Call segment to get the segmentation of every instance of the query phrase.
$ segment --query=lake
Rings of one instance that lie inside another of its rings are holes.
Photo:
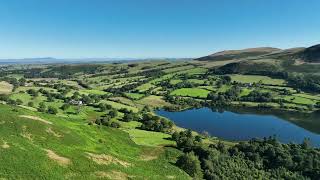
[[[260,111],[256,110],[240,109],[230,111],[213,110],[209,108],[201,108],[199,109],[192,109],[179,112],[170,112],[163,110],[155,111],[159,115],[165,117],[175,122],[176,125],[185,128],[189,128],[195,131],[200,132],[207,131],[212,136],[227,140],[235,141],[248,140],[254,138],[260,138],[272,136],[276,136],[279,141],[285,143],[293,142],[294,143],[301,143],[306,138],[310,138],[312,146],[320,147],[320,113],[305,114],[292,112],[268,111]]]

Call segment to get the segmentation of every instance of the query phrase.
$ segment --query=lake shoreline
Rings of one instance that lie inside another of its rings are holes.
[[[314,142],[315,146],[320,146],[320,130],[311,128],[320,127],[311,123],[317,123],[315,118],[320,117],[320,113],[314,113],[314,117],[302,122],[302,118],[310,115],[309,113],[291,113],[285,114],[281,111],[277,112],[273,111],[258,111],[254,108],[230,109],[232,108],[214,109],[204,107],[198,108],[186,109],[182,111],[177,111],[173,112],[162,109],[154,111],[157,114],[173,121],[177,126],[188,129],[189,128],[199,133],[207,130],[212,136],[225,141],[236,142],[247,141],[253,138],[257,138],[261,139],[272,136],[277,135],[282,143],[290,143],[292,139],[294,143],[302,143],[304,138],[312,137]],[[264,133],[255,132],[257,136],[249,135],[247,131],[252,131],[250,128],[242,127],[241,120],[245,121],[244,125],[250,127],[252,124],[258,127]],[[235,135],[232,139],[230,136],[222,136],[222,129],[226,129],[225,132],[233,128],[238,133],[228,132]],[[229,124],[223,127],[217,119],[225,119]],[[190,119],[190,118],[195,115],[189,112],[200,112],[194,118],[198,120]],[[213,132],[214,126],[213,121],[218,124],[220,129],[216,129]],[[205,118],[205,127],[201,127],[200,122]],[[241,119],[234,122],[240,127],[238,127],[231,123],[235,119]],[[185,115],[179,115],[179,119],[172,114],[176,113]],[[193,122],[195,124],[188,124],[188,120]],[[296,116],[299,114],[299,118],[293,118],[293,115]],[[214,117],[207,117],[207,114],[210,114]],[[310,125],[311,129],[307,126],[304,124]],[[292,115],[289,119],[288,120],[288,115]],[[183,117],[185,122],[180,119]],[[287,134],[283,132],[281,132],[286,130]],[[291,133],[293,137],[288,136]],[[247,122],[249,118],[251,122]],[[216,131],[220,132],[217,135]],[[298,131],[300,134],[296,135]],[[269,128],[264,128],[265,126]],[[285,129],[289,128],[289,130]]]

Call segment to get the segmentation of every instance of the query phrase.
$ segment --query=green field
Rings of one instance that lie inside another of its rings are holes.
[[[170,106],[171,104],[162,99],[164,98],[160,96],[151,95],[149,96],[148,96],[137,101],[137,103],[147,106],[154,108],[155,107],[159,107]]]
[[[314,105],[316,101],[308,99],[309,98],[306,98],[298,96],[286,96],[284,99],[290,102],[293,102],[294,103],[307,105],[309,104]]]
[[[180,88],[182,89],[173,90],[175,91],[171,92],[171,95],[178,96],[184,96],[193,97],[206,98],[208,95],[210,91],[204,89],[196,88]]]
[[[263,84],[274,85],[284,85],[285,83],[285,81],[281,79],[274,79],[266,76],[248,75],[240,75],[236,74],[238,75],[230,75],[230,76],[233,82],[234,81],[244,83],[257,83],[262,82]]]
[[[113,101],[107,100],[103,100],[100,102],[105,103],[111,105],[113,108],[118,109],[124,108],[127,109],[131,110],[135,112],[139,111],[138,110],[136,107],[132,107],[124,104]]]
[[[189,69],[193,69],[195,67],[192,65],[186,65],[188,66],[184,66],[178,67],[170,68],[163,70],[165,73],[169,73],[178,72],[189,70]]]
[[[79,92],[80,94],[84,94],[88,95],[89,94],[102,95],[111,94],[109,93],[104,91],[92,89],[83,89],[85,90],[80,90]]]
[[[150,89],[156,87],[154,85],[150,83],[145,83],[147,84],[144,84],[136,88],[138,90],[140,91],[138,92],[144,92]]]
[[[130,137],[136,144],[150,146],[157,146],[170,145],[174,145],[176,144],[172,141],[165,139],[171,137],[170,135],[156,132],[150,132],[142,130],[136,129],[131,129],[129,130],[125,130],[129,133]]]
[[[131,99],[137,100],[142,98],[143,96],[144,98],[144,94],[134,93],[125,93],[125,95]]]

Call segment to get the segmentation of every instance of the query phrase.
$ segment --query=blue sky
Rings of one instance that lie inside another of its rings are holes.
[[[173,0],[0,0],[0,58],[20,58],[43,57],[72,58],[107,57],[196,57],[227,49],[237,49],[262,46],[269,46],[283,48],[306,46],[320,43],[320,0],[314,0]]]

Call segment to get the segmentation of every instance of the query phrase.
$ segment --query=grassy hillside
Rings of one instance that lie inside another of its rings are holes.
[[[0,168],[0,178],[11,179],[95,179],[99,178],[110,179],[125,179],[129,178],[140,179],[145,179],[149,177],[153,177],[157,179],[166,179],[170,178],[183,179],[188,179],[188,176],[178,168],[171,164],[180,153],[176,150],[171,148],[153,147],[148,145],[155,142],[144,142],[138,143],[149,146],[138,145],[132,141],[126,132],[116,129],[106,127],[90,126],[83,122],[73,119],[62,118],[62,117],[39,113],[19,108],[13,108],[6,105],[0,105],[0,154]],[[136,131],[135,136],[140,135]]]
[[[277,51],[281,50],[280,49],[268,47],[263,47],[259,48],[254,48],[239,50],[230,50],[218,52],[211,55],[202,57],[197,59],[197,60],[202,61],[222,61],[227,60],[240,59],[254,57],[258,56],[263,55]]]

